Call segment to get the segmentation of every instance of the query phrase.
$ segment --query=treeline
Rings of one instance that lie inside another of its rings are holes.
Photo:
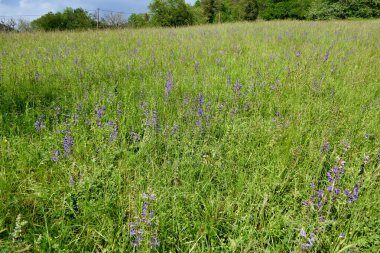
[[[126,19],[122,13],[110,13],[100,18],[95,14],[91,14],[80,8],[77,9],[67,8],[62,12],[54,13],[50,12],[35,20],[28,26],[23,22],[22,27],[30,29],[55,30],[89,29],[96,28],[131,27],[137,28],[141,27],[160,26],[181,26],[196,25],[208,23],[217,23],[243,21],[252,21],[258,18],[266,20],[281,19],[293,19],[310,20],[333,19],[362,18],[380,18],[380,0],[198,0],[192,5],[186,3],[185,0],[153,0],[149,5],[149,13],[133,14]],[[7,25],[4,29],[12,26]]]

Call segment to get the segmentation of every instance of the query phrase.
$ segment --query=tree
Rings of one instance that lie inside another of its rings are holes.
[[[70,8],[66,8],[61,14],[60,12],[54,13],[50,12],[31,22],[33,28],[41,29],[46,31],[57,30],[85,29],[94,27],[96,23],[93,19],[87,12],[80,8],[74,9]]]
[[[275,19],[305,19],[307,16],[309,8],[313,0],[260,0],[260,16],[264,19],[268,20]]]
[[[104,18],[102,18],[102,23],[109,27],[119,27],[126,26],[127,22],[127,20],[125,19],[123,14],[119,12],[115,12],[115,13],[112,12],[104,16]]]
[[[32,31],[31,23],[28,21],[24,19],[19,19],[18,22],[17,27],[18,31],[23,32],[28,32]]]
[[[130,15],[128,19],[128,24],[130,27],[137,28],[145,27],[149,25],[150,18],[148,14],[146,13],[138,14],[134,13]]]
[[[211,23],[213,23],[215,19],[217,11],[218,11],[218,5],[217,0],[203,0],[201,3],[203,10],[208,22]]]
[[[194,20],[193,21],[193,16],[190,10],[190,5],[186,4],[184,0],[155,0],[149,4],[149,8],[152,14],[152,23],[161,26],[178,26],[189,25],[193,24]]]
[[[81,8],[74,9],[70,8],[66,8],[62,14],[62,17],[64,25],[63,28],[69,30],[78,29],[82,29],[94,27],[94,21],[91,17],[86,11]]]
[[[311,7],[307,16],[311,19],[344,19],[352,17],[361,18],[380,18],[380,0],[320,0],[314,2]]]
[[[245,0],[244,3],[244,19],[248,21],[253,21],[257,19],[259,13],[259,9],[257,0]]]

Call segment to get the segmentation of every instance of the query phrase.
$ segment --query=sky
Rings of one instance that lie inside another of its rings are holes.
[[[151,0],[0,0],[0,19],[5,18],[12,18],[17,19],[21,18],[29,20],[32,20],[50,11],[53,12],[62,11],[66,7],[79,8],[79,7],[92,12],[98,8],[102,10],[111,10],[125,13],[128,17],[128,13],[142,13],[148,11],[148,6]],[[185,0],[189,3],[194,3],[196,0]],[[101,12],[101,14],[105,14],[108,12]]]

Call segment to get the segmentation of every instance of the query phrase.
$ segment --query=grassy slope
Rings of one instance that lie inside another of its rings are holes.
[[[131,222],[141,215],[143,192],[154,192],[157,199],[148,205],[155,211],[154,221],[158,224],[157,236],[161,244],[152,251],[165,252],[276,252],[299,251],[308,240],[299,235],[300,228],[317,234],[311,251],[374,252],[380,250],[379,219],[380,82],[378,72],[380,43],[379,20],[368,21],[324,22],[264,22],[169,29],[20,34],[0,34],[0,247],[6,251],[30,248],[36,251],[60,250],[69,252],[96,251],[132,251]],[[313,180],[320,190],[327,186],[326,172],[333,166],[338,156],[346,161],[346,172],[340,182],[343,188],[352,189],[356,182],[364,179],[357,202],[346,205],[345,197],[328,205],[324,222],[320,222],[317,214],[301,204],[314,193],[309,185]],[[22,237],[12,240],[18,213],[27,223],[22,230]],[[69,131],[74,141],[72,155],[64,156],[64,137]],[[147,235],[152,236],[155,230],[144,224],[144,239],[139,251],[148,251]],[[168,97],[163,94],[171,72],[173,88]],[[34,124],[43,114],[45,127],[37,132]],[[147,125],[152,125],[154,110],[157,114],[159,130]],[[60,151],[59,162],[51,161],[53,149]],[[103,105],[106,112],[98,119],[95,110]],[[134,142],[130,137],[131,131],[139,134],[139,141]],[[321,146],[330,143],[328,152],[321,152]],[[240,93],[233,90],[238,81],[242,86]],[[113,142],[109,135],[118,131],[117,139]],[[199,94],[204,95],[204,105],[199,105]],[[111,119],[118,127],[106,125]],[[339,239],[340,232],[345,232],[345,239]],[[369,156],[369,162],[364,162],[364,155]],[[362,165],[364,172],[358,175]]]

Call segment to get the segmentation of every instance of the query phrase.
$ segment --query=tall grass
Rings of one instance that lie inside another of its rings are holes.
[[[378,252],[380,248],[379,198],[380,134],[380,43],[379,20],[311,22],[288,21],[229,24],[188,28],[17,34],[0,34],[0,247],[2,251],[67,252],[228,252]]]

